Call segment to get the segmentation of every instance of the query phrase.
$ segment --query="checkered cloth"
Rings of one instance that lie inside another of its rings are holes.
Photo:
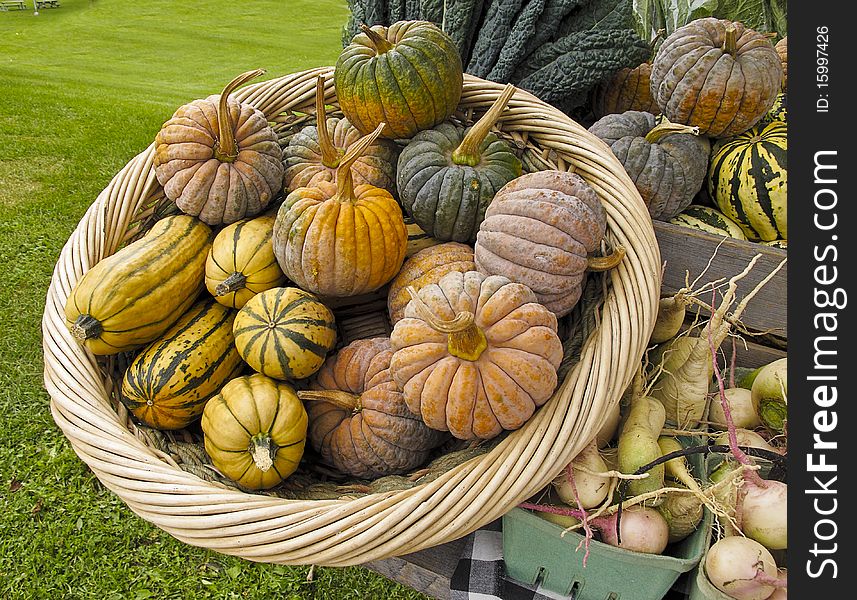
[[[503,559],[502,530],[502,521],[499,519],[467,536],[456,568],[450,580],[450,596],[452,600],[574,600],[574,596],[566,596],[538,586],[532,586],[506,576]],[[687,594],[677,589],[685,584],[680,581],[662,600],[686,600]],[[648,600],[637,598],[628,600]]]
[[[539,587],[533,587],[508,577],[505,573],[502,549],[502,521],[498,519],[468,536],[457,565],[450,582],[451,600],[572,600],[570,596],[565,596]]]

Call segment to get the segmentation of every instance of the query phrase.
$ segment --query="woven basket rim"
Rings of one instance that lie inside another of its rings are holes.
[[[608,408],[618,401],[637,368],[654,324],[660,287],[660,254],[649,214],[633,183],[605,144],[557,109],[518,88],[499,122],[504,129],[530,136],[594,186],[606,207],[609,243],[626,247],[625,261],[608,275],[610,283],[598,327],[585,343],[578,363],[571,369],[550,400],[522,428],[512,433],[491,451],[457,466],[430,482],[409,489],[334,500],[290,500],[258,494],[238,492],[180,469],[169,457],[140,441],[121,421],[109,401],[114,382],[104,377],[95,357],[74,341],[66,328],[63,307],[75,282],[101,258],[115,252],[131,219],[158,188],[153,167],[154,143],[130,161],[111,181],[85,213],[63,248],[51,279],[42,323],[45,385],[50,395],[52,416],[75,451],[100,480],[140,516],[187,543],[261,562],[345,566],[406,554],[454,540],[495,519],[551,481],[600,427]],[[326,102],[336,104],[331,66],[312,69],[249,85],[237,91],[233,97],[258,107],[267,117],[311,106],[318,74],[327,74]],[[461,108],[487,108],[500,94],[504,86],[465,74]]]

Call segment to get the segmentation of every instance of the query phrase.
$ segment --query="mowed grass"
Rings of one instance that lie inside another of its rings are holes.
[[[184,545],[135,516],[116,496],[103,487],[74,453],[50,416],[49,398],[42,385],[41,318],[50,277],[61,248],[90,203],[124,164],[148,145],[162,124],[181,103],[216,92],[235,74],[252,68],[265,67],[270,77],[334,62],[340,47],[340,29],[348,14],[344,0],[145,2],[62,0],[60,9],[0,13],[0,324],[0,500],[0,599],[69,598],[127,599],[256,598],[417,598],[421,596],[360,568],[318,569],[313,582],[306,582],[308,568],[257,564]]]

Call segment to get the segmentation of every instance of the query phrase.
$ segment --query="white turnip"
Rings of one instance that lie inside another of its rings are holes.
[[[752,429],[759,426],[761,422],[754,406],[751,390],[739,387],[735,387],[724,390],[734,424],[736,428]],[[714,429],[723,430],[727,428],[725,416],[721,402],[715,400],[710,404],[708,420]]]
[[[731,536],[719,540],[711,546],[705,559],[704,572],[713,585],[718,589],[736,600],[764,600],[770,597],[775,589],[774,585],[760,581],[759,572],[763,574],[762,579],[775,578],[777,574],[777,567],[769,551],[756,541],[740,536]]]
[[[600,455],[594,439],[572,461],[552,483],[557,496],[566,504],[588,510],[596,507],[603,503],[610,491],[613,478],[599,474],[608,471],[608,466]]]
[[[741,490],[742,498],[741,508],[742,512],[741,529],[745,535],[757,541],[769,549],[778,550],[787,548],[787,485],[781,481],[766,480],[766,487],[759,487],[749,480]]]
[[[771,445],[760,435],[754,431],[746,429],[736,429],[737,446],[757,448],[774,452],[779,451]],[[725,431],[714,438],[713,443],[719,445],[729,445],[729,433]]]

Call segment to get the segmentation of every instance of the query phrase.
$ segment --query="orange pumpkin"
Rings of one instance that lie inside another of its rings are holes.
[[[412,411],[419,414],[429,427],[450,432],[458,439],[490,439],[505,430],[518,429],[531,417],[535,410],[550,398],[557,384],[557,371],[563,356],[563,348],[557,333],[557,317],[537,302],[535,294],[527,287],[501,276],[487,276],[475,271],[447,273],[440,281],[413,292],[413,297],[405,309],[405,317],[395,324],[390,343],[394,351],[390,367],[394,379],[403,391],[405,400]]]

